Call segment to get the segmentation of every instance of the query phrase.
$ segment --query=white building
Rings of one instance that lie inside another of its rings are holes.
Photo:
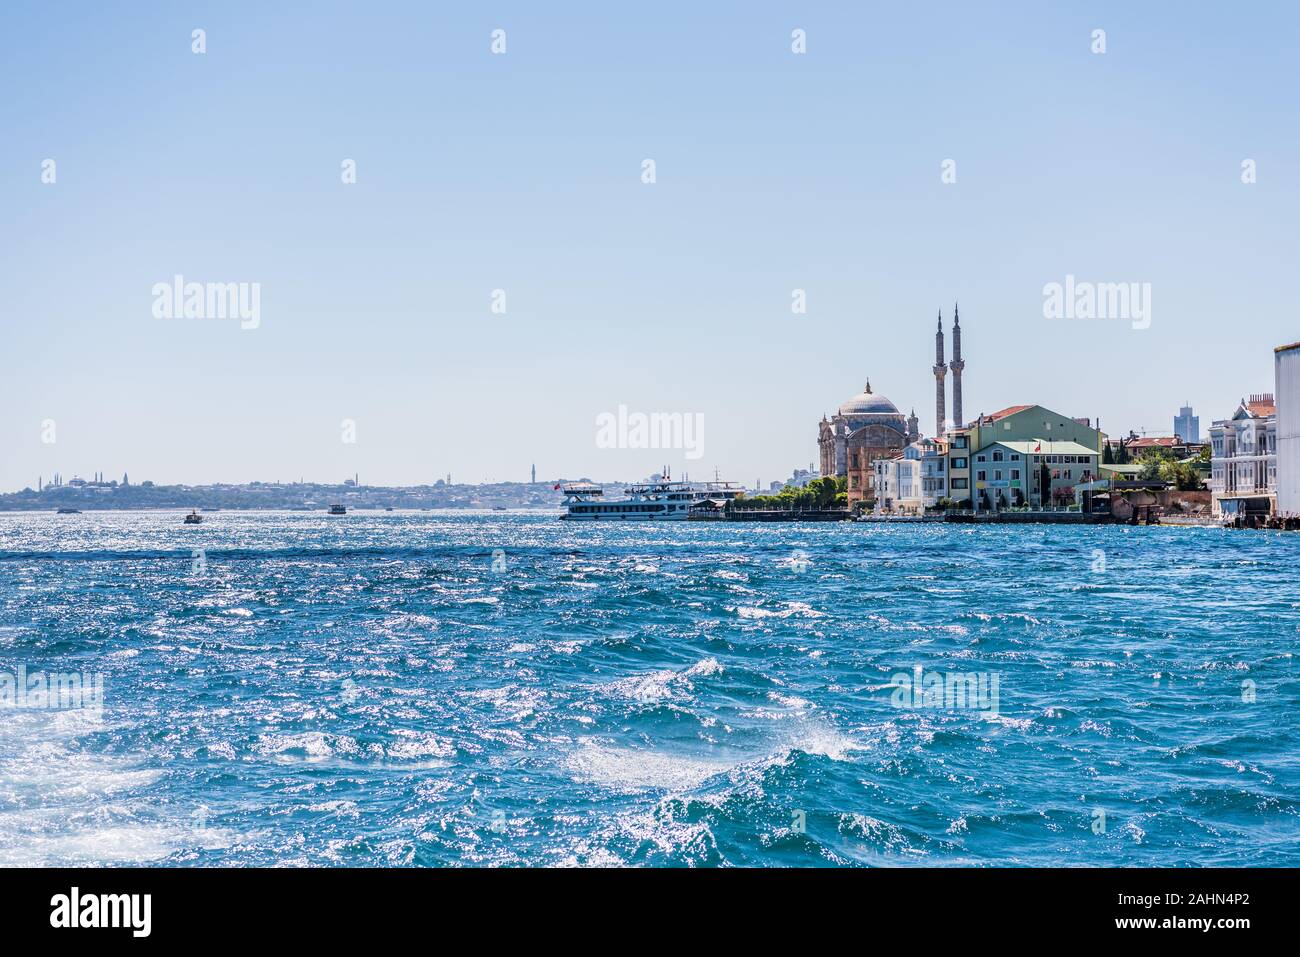
[[[810,462],[809,469],[794,469],[791,478],[786,481],[785,485],[800,488],[805,488],[810,482],[819,481],[821,477],[820,472],[815,469]]]
[[[1277,434],[1274,398],[1272,394],[1256,394],[1241,402],[1231,419],[1215,421],[1210,430],[1212,452],[1210,484],[1213,514],[1219,517],[1266,516],[1277,512]]]
[[[901,451],[890,457],[878,457],[872,463],[872,482],[876,509],[880,511],[895,511],[898,507],[900,471],[903,455]]]
[[[874,463],[874,489],[876,501],[883,510],[906,514],[921,514],[947,496],[946,447],[942,442],[927,438],[910,444],[896,457],[877,459]]]
[[[1279,514],[1286,517],[1300,517],[1300,342],[1275,348],[1276,432],[1276,509]]]

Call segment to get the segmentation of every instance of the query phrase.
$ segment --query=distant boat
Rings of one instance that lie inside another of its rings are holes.
[[[494,506],[493,509],[495,511],[507,511],[507,508],[503,506]]]
[[[329,507],[328,514],[333,515],[345,515],[347,511],[345,506],[336,504]]]
[[[390,512],[394,511],[393,507],[386,507],[385,510],[386,512]]]
[[[189,514],[185,516],[183,522],[186,524],[200,524],[203,520],[203,518],[197,511],[193,510]]]
[[[68,507],[65,507],[57,509],[57,514],[80,514],[80,510],[75,508]]]

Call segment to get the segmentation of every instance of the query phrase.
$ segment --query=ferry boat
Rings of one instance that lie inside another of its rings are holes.
[[[329,506],[328,514],[333,515],[346,515],[347,510],[345,506],[338,504]]]
[[[192,510],[189,514],[185,516],[183,522],[186,524],[198,524],[202,522],[203,518],[196,510]]]
[[[744,488],[736,483],[716,481],[698,485],[682,481],[672,481],[666,469],[664,476],[658,480],[628,487],[623,490],[625,498],[617,501],[605,501],[602,486],[586,482],[572,483],[556,486],[565,496],[563,504],[567,510],[562,519],[591,521],[608,520],[684,520],[690,517],[693,508],[704,507],[711,510],[724,507],[726,502],[743,494]]]
[[[79,514],[81,513],[79,509],[70,507],[57,508],[57,514]]]

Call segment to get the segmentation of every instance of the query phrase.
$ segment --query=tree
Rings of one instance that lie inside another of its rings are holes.
[[[817,500],[817,507],[822,508],[832,507],[836,499],[838,492],[836,480],[830,476],[822,478],[815,483],[809,483],[816,486]]]
[[[1107,441],[1103,447],[1102,458],[1101,460],[1102,464],[1115,464],[1111,444]]]
[[[1201,487],[1200,477],[1195,468],[1187,463],[1171,459],[1161,462],[1159,473],[1160,480],[1172,483],[1177,489],[1185,491],[1196,490]]]
[[[1161,469],[1163,464],[1159,456],[1155,455],[1148,455],[1139,461],[1140,466],[1138,474],[1139,481],[1154,481],[1160,479]]]

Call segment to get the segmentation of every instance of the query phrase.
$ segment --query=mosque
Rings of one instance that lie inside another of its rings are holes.
[[[877,459],[897,456],[909,445],[920,439],[919,422],[914,410],[906,418],[893,402],[884,395],[873,391],[868,380],[862,392],[847,399],[833,417],[824,416],[819,425],[820,473],[825,476],[846,477],[849,504],[870,497],[873,486],[873,464]],[[961,377],[964,365],[961,355],[961,333],[956,306],[952,333],[954,353],[951,363],[945,362],[941,312],[936,333],[936,361],[933,371],[936,381],[936,436],[940,436],[950,428],[962,427],[962,398]],[[953,418],[951,422],[946,421],[946,377],[949,370],[954,375]]]

